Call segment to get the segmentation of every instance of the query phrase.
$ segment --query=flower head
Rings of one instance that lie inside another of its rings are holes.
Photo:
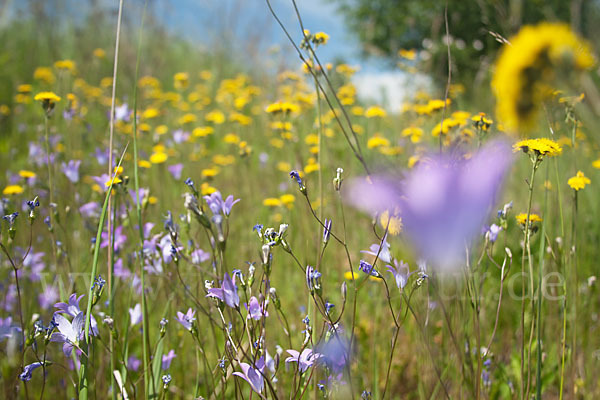
[[[286,363],[293,362],[297,362],[299,371],[302,374],[309,368],[315,364],[323,356],[320,354],[315,352],[311,349],[304,349],[301,353],[295,350],[290,349],[286,351],[291,356],[285,359]]]
[[[33,363],[25,366],[22,373],[19,376],[20,379],[25,382],[30,381],[32,378],[32,372],[36,369],[44,365],[44,362],[35,362]]]
[[[478,235],[500,191],[503,179],[511,163],[510,147],[502,141],[495,141],[485,145],[468,159],[454,155],[433,155],[423,160],[401,179],[391,174],[371,175],[371,183],[365,180],[353,181],[345,198],[357,207],[370,212],[383,212],[391,210],[397,210],[402,219],[404,230],[416,247],[422,257],[439,267],[448,268],[456,266],[463,260],[465,245]]]
[[[494,76],[492,80],[492,87],[497,98],[497,114],[509,130],[529,130],[534,127],[542,101],[553,93],[551,88],[559,75],[558,71],[570,73],[583,71],[593,66],[595,62],[589,45],[578,37],[566,24],[548,23],[542,23],[535,26],[526,26],[503,47],[496,65]]]
[[[50,339],[53,342],[63,343],[63,353],[69,358],[74,347],[78,347],[80,339],[82,338],[85,321],[85,314],[81,312],[70,322],[60,314],[54,314],[54,321],[59,332],[54,332]]]
[[[248,382],[253,390],[258,393],[262,392],[264,383],[263,382],[263,372],[265,365],[264,357],[262,357],[258,360],[257,360],[254,367],[247,363],[241,362],[239,363],[242,370],[242,372],[233,372],[233,374],[242,378]]]
[[[400,261],[400,265],[395,258],[393,261],[393,265],[385,265],[388,271],[393,274],[396,284],[399,289],[403,289],[408,281],[408,279],[412,273],[411,273],[409,269],[409,265],[403,261]]]
[[[206,297],[212,297],[217,298],[224,302],[231,308],[239,308],[239,297],[237,293],[237,287],[233,279],[228,273],[226,273],[223,280],[221,288],[210,288]]]
[[[527,154],[530,154],[538,157],[545,156],[551,157],[559,155],[562,153],[562,149],[560,145],[556,142],[550,139],[544,138],[538,138],[536,139],[529,139],[520,141],[513,145],[513,150],[518,151],[520,150]]]
[[[189,331],[192,331],[192,328],[195,321],[196,320],[194,316],[195,312],[192,308],[188,308],[186,314],[184,314],[178,311],[177,314],[176,320],[181,324]]]
[[[578,171],[576,175],[573,177],[569,178],[568,182],[567,182],[570,187],[576,191],[580,191],[578,190],[585,188],[586,184],[591,184],[591,180],[589,178],[585,177],[584,173],[582,171]]]

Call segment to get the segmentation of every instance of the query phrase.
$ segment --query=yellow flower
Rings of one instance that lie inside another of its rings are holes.
[[[411,136],[411,141],[412,143],[416,143],[420,142],[423,131],[420,127],[411,126],[402,130],[401,135],[405,137]]]
[[[180,117],[178,121],[179,124],[184,125],[190,123],[195,122],[197,118],[195,114],[189,113],[187,113]]]
[[[35,71],[33,76],[35,80],[38,80],[43,81],[48,84],[53,84],[55,81],[55,77],[51,69],[47,67],[37,67]]]
[[[193,136],[198,137],[204,137],[214,133],[214,128],[210,127],[196,127],[192,132]]]
[[[163,163],[167,160],[168,156],[166,153],[162,152],[154,152],[150,157],[149,161],[153,164],[159,164]]]
[[[151,167],[151,163],[149,161],[145,160],[139,160],[138,162],[138,166],[141,168],[146,168],[146,169]]]
[[[167,125],[158,125],[155,130],[156,134],[161,135],[165,134],[168,132],[168,128]]]
[[[597,169],[600,169],[600,159],[599,159],[597,160],[596,160],[592,162],[592,166]]]
[[[75,62],[71,60],[59,60],[54,63],[55,68],[65,70],[72,72],[75,70]]]
[[[367,143],[367,147],[371,149],[372,148],[383,147],[388,146],[390,145],[390,141],[386,138],[383,137],[376,133],[373,137],[369,138],[368,142]]]
[[[292,194],[285,194],[281,195],[279,199],[280,199],[281,203],[289,207],[291,207],[295,201],[295,196]]]
[[[263,200],[263,205],[269,207],[277,207],[282,205],[282,203],[280,199],[278,198],[267,198]]]
[[[29,93],[33,90],[32,85],[28,84],[20,84],[19,86],[18,84],[17,91],[20,93]]]
[[[543,100],[552,96],[553,91],[551,87],[556,78],[556,70],[578,72],[588,69],[594,65],[595,61],[588,44],[579,38],[566,24],[550,23],[542,23],[535,26],[526,26],[504,46],[496,64],[495,71],[492,81],[492,87],[497,99],[497,115],[507,129],[525,131],[531,130],[537,121],[538,111]]]
[[[370,106],[365,112],[365,117],[369,118],[380,117],[384,117],[387,115],[386,111],[382,108],[378,106]]]
[[[323,32],[316,32],[314,36],[314,40],[316,44],[325,44],[327,43],[329,39],[329,35]]]
[[[402,221],[400,217],[395,215],[390,216],[388,211],[386,211],[380,215],[379,222],[383,229],[388,229],[388,233],[394,236],[398,235],[402,229]]]
[[[36,173],[32,171],[24,170],[20,170],[19,173],[19,175],[23,178],[27,179],[36,177]]]
[[[359,275],[355,272],[348,271],[344,273],[344,278],[348,280],[355,280],[359,278]]]
[[[554,141],[550,139],[544,138],[540,138],[536,139],[529,139],[520,141],[513,145],[514,152],[521,150],[526,153],[532,153],[538,156],[547,156],[552,157],[561,154],[562,150],[559,144]]]
[[[266,112],[271,114],[282,113],[296,113],[300,111],[300,107],[296,104],[287,102],[277,102],[268,105],[265,110]]]
[[[24,190],[23,187],[22,187],[18,185],[9,185],[4,188],[2,193],[5,195],[15,195],[23,193]]]
[[[219,125],[224,123],[225,121],[225,116],[221,111],[217,110],[213,110],[205,115],[205,120],[209,122],[213,122],[215,124]]]
[[[93,56],[100,59],[105,58],[106,54],[104,50],[100,48],[95,48],[93,52]]]
[[[240,142],[240,137],[237,135],[233,133],[229,133],[224,136],[223,139],[224,142],[230,144],[236,144]]]
[[[40,101],[46,103],[53,105],[52,104],[61,100],[61,97],[56,95],[55,93],[47,91],[48,92],[41,92],[35,95],[34,100],[36,101]]]
[[[485,113],[481,112],[479,114],[472,117],[471,119],[473,122],[476,128],[486,131],[493,123],[492,120],[487,118]]]
[[[174,75],[174,84],[175,88],[180,89],[187,87],[189,83],[189,74],[185,72],[179,72]]]
[[[576,175],[576,176],[570,178],[567,183],[570,187],[576,191],[580,191],[579,190],[584,188],[587,184],[591,184],[591,180],[589,178],[585,177],[583,172],[582,171],[578,171]]]
[[[205,182],[201,184],[201,190],[200,190],[202,195],[209,195],[217,191],[217,189],[211,186],[206,182]]]
[[[154,108],[149,108],[145,110],[144,110],[142,114],[142,119],[152,119],[158,116],[159,116],[160,113],[158,109]]]
[[[524,226],[526,224],[527,218],[527,214],[525,213],[521,213],[515,216],[516,219],[519,224]],[[541,222],[542,218],[538,215],[532,212],[529,216],[530,225],[535,222]]]
[[[211,178],[215,176],[219,173],[219,170],[216,168],[206,168],[201,171],[202,176],[206,178]]]
[[[431,134],[435,137],[439,137],[440,134],[446,135],[449,131],[452,128],[456,126],[460,125],[460,122],[451,118],[448,118],[443,120],[443,122],[438,123],[433,129]]]
[[[113,182],[112,178],[105,182],[105,187],[107,187],[107,188],[111,186],[111,181],[113,184],[113,186],[118,184],[121,183],[122,183],[122,179],[118,176],[115,176]]]
[[[416,59],[416,50],[414,49],[408,49],[410,50],[405,49],[401,49],[398,51],[398,55],[403,58],[411,61]]]

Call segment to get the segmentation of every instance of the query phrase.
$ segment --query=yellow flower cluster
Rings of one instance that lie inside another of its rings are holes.
[[[559,70],[566,73],[581,71],[592,67],[595,62],[588,44],[583,41],[564,24],[548,23],[542,23],[535,26],[525,26],[502,50],[496,65],[492,83],[492,87],[497,99],[497,115],[509,130],[518,131],[527,131],[532,129],[537,121],[538,109],[543,100],[551,96],[554,90],[550,86],[557,80]]]
[[[589,178],[585,177],[584,173],[582,171],[578,171],[576,175],[573,177],[569,178],[567,183],[570,187],[576,191],[583,189],[586,185],[591,184],[591,180]]]
[[[514,152],[521,150],[526,153],[534,154],[540,156],[547,156],[552,157],[561,154],[562,150],[561,146],[556,142],[550,139],[544,138],[539,138],[535,139],[529,139],[520,141],[513,145]]]
[[[524,226],[526,224],[527,220],[527,214],[525,213],[521,213],[515,216],[516,219],[519,224]],[[529,216],[529,220],[530,224],[534,223],[535,222],[541,222],[542,218],[538,215],[532,212]]]

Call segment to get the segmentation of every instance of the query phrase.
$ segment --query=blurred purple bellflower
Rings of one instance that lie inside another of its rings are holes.
[[[498,196],[505,176],[512,162],[512,154],[510,146],[505,141],[497,140],[488,143],[469,157],[459,154],[433,154],[425,158],[401,178],[393,173],[376,174],[367,179],[358,179],[351,182],[345,196],[348,202],[361,210],[373,213],[382,213],[386,211],[393,211],[401,216],[405,232],[423,258],[433,265],[446,270],[459,265],[464,260],[466,247],[480,232]]]

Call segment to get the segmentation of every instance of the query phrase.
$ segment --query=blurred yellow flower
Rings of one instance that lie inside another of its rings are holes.
[[[288,207],[292,205],[295,201],[295,196],[292,194],[284,194],[279,197],[282,204],[288,206]]]
[[[226,143],[231,144],[236,144],[240,142],[240,137],[237,135],[233,133],[228,133],[223,137],[223,141]]]
[[[201,171],[202,176],[206,178],[212,178],[218,175],[219,171],[217,168],[206,168]]]
[[[167,160],[168,156],[166,153],[162,152],[157,152],[150,155],[149,161],[153,164],[161,164],[165,162]]]
[[[578,171],[576,175],[576,176],[569,178],[567,183],[570,187],[576,191],[583,189],[586,185],[591,184],[591,180],[589,178],[585,177],[583,172],[582,171]]]
[[[61,97],[52,92],[41,92],[37,94],[36,94],[34,98],[35,101],[47,102],[50,104],[52,104],[61,100]]]
[[[387,228],[390,235],[395,236],[399,234],[402,230],[402,221],[400,217],[395,215],[390,216],[389,211],[386,211],[380,215],[379,221],[382,228],[385,229]]]
[[[23,193],[24,189],[22,186],[16,185],[9,185],[4,188],[2,193],[5,195],[15,195]]]
[[[142,119],[152,119],[158,117],[160,113],[158,109],[151,107],[149,108],[148,108],[142,112]]]
[[[141,168],[149,168],[151,167],[151,163],[149,161],[145,160],[139,160],[138,162],[138,166]]]
[[[224,123],[225,121],[225,116],[221,111],[217,110],[213,110],[205,115],[205,120],[209,122],[211,122],[218,125]]]
[[[37,67],[34,72],[33,78],[36,80],[42,81],[48,84],[52,84],[54,83],[56,78],[55,77],[51,69],[47,67]]]
[[[510,39],[510,44],[504,45],[496,64],[492,83],[492,87],[497,99],[497,115],[507,129],[514,131],[528,131],[535,127],[539,109],[543,100],[552,96],[553,91],[552,86],[557,76],[556,72],[560,67],[560,71],[578,72],[591,68],[595,63],[590,46],[576,35],[566,24],[552,23],[545,22],[534,26],[524,26],[516,36]]]
[[[277,207],[282,205],[282,203],[280,199],[271,197],[272,198],[265,198],[263,201],[263,205],[269,207]]]
[[[192,132],[193,136],[198,137],[204,137],[214,133],[214,128],[210,127],[202,126],[204,127],[199,127],[195,128]]]
[[[17,91],[20,93],[31,93],[33,88],[31,84],[21,84],[17,86]]]
[[[524,226],[526,224],[527,220],[527,214],[525,213],[521,213],[515,216],[516,219],[519,224]],[[535,222],[541,222],[542,218],[538,215],[534,213],[531,213],[529,217],[530,224],[531,224]]]
[[[378,106],[372,106],[368,108],[367,109],[364,114],[366,118],[384,117],[387,115],[386,111],[382,108]]]
[[[54,63],[55,68],[62,70],[67,70],[71,72],[75,72],[75,62],[71,60],[59,60]]]
[[[93,50],[93,56],[97,58],[101,59],[106,57],[106,55],[105,51],[101,48],[97,48]]]
[[[386,138],[379,135],[381,134],[376,133],[373,137],[369,138],[367,142],[367,147],[371,149],[374,148],[385,146],[390,146],[390,141]]]
[[[20,170],[19,173],[19,175],[23,178],[27,179],[36,177],[36,173],[32,171],[26,170]]]

